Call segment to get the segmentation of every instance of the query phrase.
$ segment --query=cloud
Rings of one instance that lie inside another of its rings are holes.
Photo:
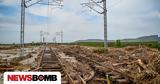
[[[1,0],[1,4],[12,6],[14,6],[18,4],[20,4],[20,0]]]
[[[53,13],[50,13],[49,15],[50,20],[48,24],[49,24],[49,28],[47,28],[47,22],[42,25],[38,26],[28,25],[28,31],[26,32],[32,31],[39,32],[41,30],[48,31],[50,33],[49,40],[51,41],[53,37],[54,37],[56,32],[59,31],[63,30],[65,34],[65,37],[68,37],[64,39],[67,41],[73,41],[81,39],[94,38],[95,36],[99,38],[101,38],[101,35],[103,35],[103,33],[100,33],[96,35],[92,35],[95,33],[98,33],[94,31],[88,32],[93,29],[97,31],[103,32],[103,27],[102,21],[99,22],[97,18],[97,21],[93,20],[94,21],[88,21],[88,19],[90,19],[96,16],[97,17],[95,13],[95,15],[91,13],[89,14],[92,15],[90,14],[94,15],[92,16],[86,15],[81,13],[82,9],[82,6],[80,5],[80,1],[70,0],[65,0],[64,3],[64,8],[60,9],[53,9],[49,11]],[[26,11],[31,14],[41,16],[47,17],[48,16],[47,11],[47,6],[37,5],[36,5],[32,7],[27,9]],[[101,17],[100,20],[103,20]],[[30,30],[31,29],[33,30]]]
[[[93,36],[92,34],[96,33],[93,31],[89,32],[89,31],[94,29],[94,30],[102,32],[103,31],[103,27],[102,27],[100,22],[89,21],[84,17],[72,11],[58,10],[55,12],[54,12],[50,18],[50,20],[48,24],[49,24],[49,28],[46,27],[47,23],[47,22],[42,25],[38,26],[34,26],[33,28],[33,25],[28,26],[28,31],[26,32],[33,31],[31,32],[35,31],[36,32],[41,30],[46,31],[50,33],[50,36],[48,37],[51,42],[52,40],[52,39],[55,35],[56,32],[63,30],[66,38],[65,37],[65,41],[71,41],[69,42],[81,39],[94,38],[94,37],[95,36],[101,37],[99,36],[103,34],[103,33],[98,34],[100,35],[96,35]],[[102,28],[99,28],[100,27]]]
[[[152,14],[152,15],[157,17],[160,18],[160,11],[154,11]]]
[[[36,4],[35,6],[27,8],[26,11],[27,12],[31,14],[38,15],[39,16],[43,16],[47,17],[48,16],[47,12],[47,8],[49,8],[45,5],[39,6],[40,5],[37,6]]]
[[[148,35],[155,34],[159,34],[160,32],[159,25],[160,27],[159,20],[154,17],[158,15],[158,13],[155,13],[155,10],[159,10],[160,8],[159,6],[158,8],[155,2],[151,0],[124,0],[112,8],[109,9],[108,16],[108,25],[109,39],[115,39],[136,37]]]

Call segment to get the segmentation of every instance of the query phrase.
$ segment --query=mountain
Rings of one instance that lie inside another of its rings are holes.
[[[141,42],[144,41],[142,42],[153,41],[160,41],[160,37],[157,36],[159,35],[152,35],[148,36],[144,36],[136,38],[125,39],[121,39],[122,42]],[[101,39],[87,39],[85,40],[79,40],[74,42],[103,42],[103,40]],[[114,42],[114,40],[109,40],[109,42]]]
[[[158,35],[152,35],[150,36],[146,36],[137,38],[137,39],[142,40],[147,40],[156,41],[160,40],[160,36],[159,38]]]
[[[142,42],[153,41],[160,41],[160,37],[157,36],[159,35],[152,35],[148,36],[145,36],[132,39],[123,39],[120,41],[125,42],[141,42],[144,41]]]

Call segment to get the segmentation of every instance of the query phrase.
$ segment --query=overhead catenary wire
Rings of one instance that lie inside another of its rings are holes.
[[[106,48],[107,50],[108,46],[108,38],[107,40],[108,36],[107,33],[108,35],[107,30],[107,25],[108,27],[107,22],[107,15],[108,9],[115,6],[121,2],[123,0],[121,0],[116,3],[115,3],[112,5],[108,7],[107,8],[107,4],[106,0],[94,1],[96,0],[89,0],[89,2],[87,3],[83,3],[80,5],[85,5],[86,6],[92,10],[100,14],[103,14],[104,19],[103,17],[104,21],[104,48]],[[101,12],[97,9],[96,9],[93,7],[91,6],[96,6],[102,9],[104,11],[102,12]],[[100,3],[103,3],[103,6],[100,5]]]
[[[110,9],[116,6],[122,2],[124,0],[120,0],[116,2],[107,7],[107,9]]]
[[[49,24],[50,12],[50,7],[51,6],[47,5],[47,25],[46,23],[47,32],[49,32]],[[49,0],[48,1],[48,5],[50,3]]]
[[[106,0],[102,0],[97,2],[93,0],[89,0],[91,1],[87,3],[82,3],[82,5],[84,5],[95,11],[100,14],[103,14],[104,18],[104,48],[107,49],[108,47],[107,34],[107,13]],[[100,7],[103,11],[104,12],[99,12],[99,11],[88,5],[94,3],[96,7],[97,6]],[[103,3],[103,6],[102,6],[97,3]]]
[[[42,0],[37,0],[36,2],[32,3],[29,2],[33,0],[27,0],[26,2],[25,0],[21,0],[21,3],[20,4],[21,4],[21,27],[20,27],[20,56],[23,56],[24,55],[25,9],[28,8],[36,4],[40,3]],[[60,1],[61,2],[62,0],[54,0],[53,2],[55,2],[55,1]],[[59,6],[59,5],[55,5],[55,6]],[[50,4],[48,4],[49,6]],[[29,4],[28,4],[29,3]],[[54,5],[53,5],[54,6]]]

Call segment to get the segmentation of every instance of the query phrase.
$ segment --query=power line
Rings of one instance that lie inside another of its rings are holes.
[[[115,3],[107,7],[107,8],[111,8],[117,5],[123,1],[124,0],[120,0]]]
[[[108,9],[114,7],[119,4],[119,3],[123,1],[124,0],[120,0],[111,5],[107,7]]]
[[[104,18],[103,17],[104,21],[104,48],[108,49],[106,48],[108,48],[108,45],[107,36],[108,38],[107,33],[107,16],[108,8],[114,7],[115,6],[121,2],[123,0],[120,0],[116,3],[115,3],[112,5],[108,7],[106,5],[106,0],[97,1],[93,0],[89,0],[89,2],[87,3],[82,3],[81,5],[87,6],[87,7],[96,12],[100,14],[103,14]],[[102,12],[101,12],[93,7],[94,6],[96,6],[102,9],[104,11]],[[99,4],[102,3],[103,3],[103,6]]]
[[[49,8],[50,10],[50,5],[48,5],[47,8],[47,13],[48,19],[47,17],[47,22],[46,27],[48,33],[49,31],[49,22],[50,12]],[[51,2],[48,0],[48,4]]]

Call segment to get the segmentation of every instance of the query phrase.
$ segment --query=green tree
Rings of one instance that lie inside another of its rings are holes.
[[[120,40],[116,40],[116,47],[122,47],[121,41]]]

